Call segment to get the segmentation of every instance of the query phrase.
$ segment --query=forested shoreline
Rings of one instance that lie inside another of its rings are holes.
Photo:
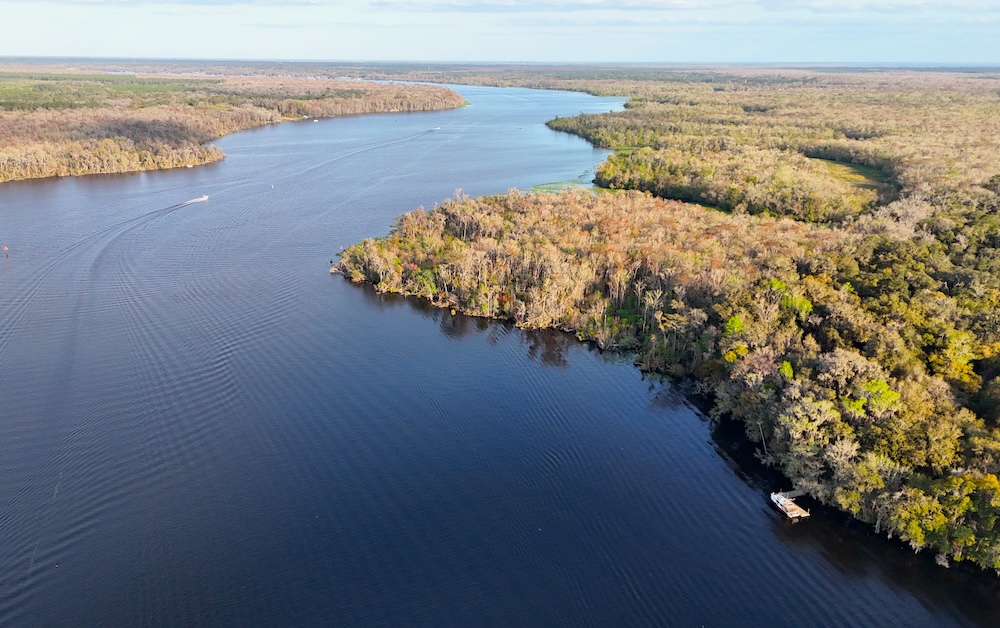
[[[759,455],[814,497],[944,560],[965,560],[1000,571],[1000,480],[1000,132],[1000,80],[992,74],[767,72],[682,74],[641,80],[571,79],[580,90],[631,95],[626,111],[553,120],[549,125],[617,151],[597,172],[598,185],[630,191],[597,194],[587,191],[456,199],[402,216],[387,238],[367,240],[343,251],[338,268],[354,281],[369,281],[381,290],[413,294],[474,315],[511,319],[524,327],[560,327],[607,348],[634,349],[641,369],[692,378],[714,399],[713,415],[743,422],[747,439],[760,444]],[[547,87],[564,79],[543,75],[532,80]]]
[[[0,72],[0,182],[43,177],[133,172],[203,164],[223,159],[222,151],[208,143],[232,132],[287,120],[368,113],[424,111],[461,107],[465,102],[460,95],[444,87],[277,77],[235,77],[201,78],[148,77],[117,74],[73,74],[42,72]]]

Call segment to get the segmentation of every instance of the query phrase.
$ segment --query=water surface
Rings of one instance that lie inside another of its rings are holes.
[[[706,419],[668,387],[646,381],[628,362],[612,360],[560,333],[529,333],[375,293],[327,273],[330,259],[342,246],[385,232],[399,213],[452,196],[458,188],[473,196],[583,178],[606,153],[542,125],[549,117],[621,108],[620,100],[557,92],[460,87],[471,107],[439,113],[356,117],[286,124],[242,133],[219,142],[229,157],[217,165],[165,172],[14,183],[0,186],[0,239],[12,252],[0,267],[0,625],[411,625],[584,626],[699,625],[930,625],[998,622],[995,579],[939,568],[834,516],[791,527],[767,506],[767,489],[721,455]]]

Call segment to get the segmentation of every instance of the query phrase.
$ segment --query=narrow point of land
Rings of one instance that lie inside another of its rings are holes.
[[[617,151],[597,169],[596,183],[619,194],[595,194],[583,190],[456,199],[402,216],[388,237],[366,240],[343,251],[337,268],[353,281],[368,281],[381,290],[416,295],[469,314],[515,320],[520,326],[562,328],[605,347],[632,350],[641,369],[695,380],[714,400],[713,416],[740,421],[763,461],[780,469],[800,491],[874,525],[876,529],[938,555],[938,561],[965,560],[1000,572],[1000,245],[1000,72],[952,72],[641,68],[622,75],[576,67],[561,69],[486,68],[412,72],[407,78],[572,89],[631,97],[623,112],[557,118],[548,125]]]
[[[446,87],[287,77],[179,76],[68,72],[49,66],[38,68],[15,66],[0,74],[0,182],[41,177],[133,172],[205,164],[223,159],[223,152],[208,142],[234,132],[281,121],[367,113],[390,113],[458,108],[465,103],[461,96]]]

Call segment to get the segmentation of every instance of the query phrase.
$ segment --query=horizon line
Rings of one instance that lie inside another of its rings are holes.
[[[0,55],[0,61],[51,61],[180,62],[268,63],[275,64],[293,63],[308,64],[377,65],[381,64],[414,65],[523,66],[592,66],[615,67],[686,67],[725,66],[808,68],[817,67],[836,68],[840,67],[863,68],[952,68],[1000,69],[1000,62],[889,61],[675,61],[542,61],[488,60],[430,60],[372,59],[313,59],[291,58],[193,57],[120,56],[12,55]]]

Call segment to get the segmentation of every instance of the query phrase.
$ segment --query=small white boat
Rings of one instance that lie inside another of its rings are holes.
[[[779,492],[771,492],[770,498],[774,505],[790,519],[796,520],[802,518],[810,517],[810,513],[796,504],[792,496]]]

